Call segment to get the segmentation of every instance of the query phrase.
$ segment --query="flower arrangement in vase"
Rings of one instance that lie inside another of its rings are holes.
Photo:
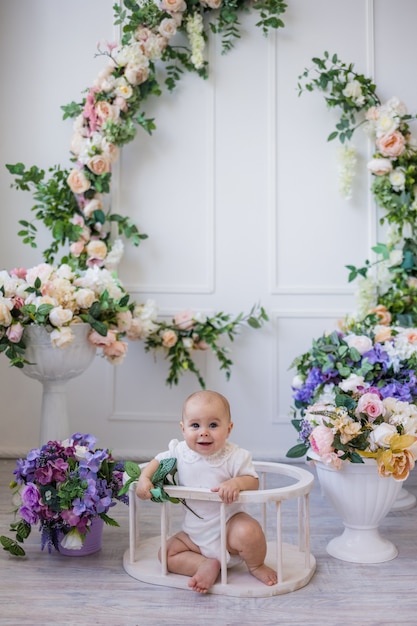
[[[55,164],[46,172],[36,166],[27,167],[22,163],[7,165],[16,189],[33,192],[35,220],[20,220],[22,242],[36,249],[39,222],[51,232],[52,242],[42,253],[44,263],[32,268],[20,268],[0,273],[0,349],[17,368],[25,365],[24,327],[30,324],[41,324],[49,329],[54,345],[63,347],[71,341],[71,324],[82,321],[91,325],[90,339],[112,364],[122,363],[127,350],[126,340],[144,340],[145,351],[162,352],[170,364],[167,384],[176,384],[183,373],[189,371],[196,375],[201,386],[206,385],[193,359],[196,351],[210,349],[229,378],[232,363],[222,342],[223,336],[233,340],[243,324],[258,329],[268,318],[264,309],[256,305],[246,314],[233,315],[221,312],[206,316],[203,312],[184,310],[169,322],[158,320],[156,302],[137,303],[132,301],[116,274],[124,249],[123,238],[138,246],[146,237],[129,218],[111,211],[110,198],[112,171],[123,146],[134,140],[138,127],[151,134],[155,127],[154,120],[147,118],[141,107],[148,97],[161,95],[164,88],[173,90],[184,71],[195,72],[204,79],[208,74],[208,65],[204,58],[204,49],[209,30],[222,36],[222,51],[228,52],[239,37],[239,13],[248,10],[248,2],[240,0],[231,4],[217,1],[199,2],[146,0],[139,4],[126,1],[115,6],[115,24],[122,28],[121,42],[107,44],[97,52],[108,61],[80,100],[63,106],[64,119],[73,119],[73,133],[70,143],[70,165],[67,169]],[[251,8],[259,13],[258,25],[266,36],[269,30],[285,26],[280,17],[287,5],[281,0],[251,3]],[[174,37],[178,31],[186,36],[186,45],[176,46]],[[159,64],[164,67],[164,82],[160,80]]]
[[[339,329],[313,340],[311,348],[293,360],[292,366],[296,371],[292,386],[294,402],[293,423],[299,435],[299,443],[287,452],[288,457],[296,458],[312,451],[325,463],[340,469],[344,460],[359,464],[367,457],[376,458],[379,475],[405,480],[417,457],[417,379],[415,374],[417,362],[417,251],[416,236],[417,198],[416,194],[417,146],[410,124],[415,117],[408,113],[405,105],[396,96],[381,104],[372,80],[354,71],[354,64],[344,64],[335,53],[332,57],[326,51],[323,58],[313,58],[313,69],[306,69],[300,77],[299,92],[318,90],[324,93],[327,106],[341,109],[341,118],[327,140],[339,139],[344,146],[350,166],[355,162],[354,149],[350,142],[359,127],[363,127],[374,142],[374,152],[367,165],[372,175],[372,190],[376,203],[385,212],[380,221],[389,225],[387,240],[372,247],[376,259],[365,262],[363,267],[347,266],[350,281],[358,281],[357,310],[339,323]],[[349,196],[349,186],[353,179],[351,168],[344,166],[342,188]]]
[[[17,461],[13,481],[10,486],[14,491],[14,501],[18,501],[16,512],[21,519],[11,524],[10,529],[15,534],[16,540],[1,535],[0,542],[5,550],[16,556],[24,556],[25,552],[21,545],[29,536],[33,525],[38,525],[41,533],[41,545],[42,551],[46,546],[50,553],[53,548],[59,551],[60,545],[67,550],[75,551],[80,550],[91,527],[93,520],[99,518],[111,526],[119,526],[118,522],[107,514],[118,501],[128,504],[127,492],[130,482],[137,479],[140,473],[139,467],[133,462],[117,462],[109,449],[95,449],[96,438],[89,434],[74,433],[69,439],[62,441],[50,441],[39,448],[31,450],[25,458]],[[122,480],[125,471],[129,479]]]

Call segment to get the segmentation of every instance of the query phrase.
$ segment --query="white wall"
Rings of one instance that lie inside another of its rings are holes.
[[[309,348],[312,337],[335,325],[335,321],[354,307],[353,287],[347,283],[346,264],[362,264],[377,239],[378,216],[371,199],[365,164],[371,148],[359,133],[356,143],[361,157],[354,196],[348,203],[339,196],[335,143],[325,143],[337,120],[337,113],[327,110],[322,94],[297,95],[297,78],[313,57],[329,50],[376,80],[381,100],[395,95],[417,110],[414,72],[417,44],[414,34],[417,6],[414,0],[352,0],[347,4],[341,0],[289,0],[284,29],[264,39],[254,15],[242,16],[242,37],[228,56],[220,55],[220,40],[209,41],[210,80],[186,75],[175,92],[146,105],[147,113],[156,119],[158,129],[151,138],[140,132],[137,140],[124,148],[118,177],[114,184],[114,210],[131,216],[150,237],[138,249],[128,248],[119,275],[136,300],[155,298],[164,317],[183,309],[232,312],[248,311],[254,302],[261,301],[272,321],[261,331],[245,330],[231,347],[234,366],[231,380],[227,383],[209,354],[198,355],[208,388],[215,388],[229,397],[235,422],[234,441],[253,450],[255,457],[281,459],[296,440],[289,420],[292,372],[287,371],[293,357]],[[30,217],[31,195],[9,189],[12,180],[4,164],[19,162],[46,168],[58,163],[68,166],[71,123],[62,121],[60,106],[78,98],[103,65],[102,59],[94,57],[97,41],[114,40],[112,0],[3,0],[0,5],[0,77],[2,88],[0,187],[2,226],[0,230],[0,267],[31,266],[41,261],[40,253],[25,247],[17,236],[18,220]],[[179,433],[178,422],[183,399],[198,386],[192,375],[184,377],[177,389],[165,387],[166,363],[144,352],[142,343],[134,343],[123,366],[113,367],[98,358],[85,374],[67,384],[72,429],[93,433],[119,455],[148,458]],[[13,456],[38,445],[41,385],[9,367],[6,357],[0,359],[1,437],[0,455]]]

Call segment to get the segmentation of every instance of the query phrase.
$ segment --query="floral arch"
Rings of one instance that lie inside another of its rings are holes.
[[[70,146],[70,167],[52,166],[47,172],[35,166],[27,167],[21,163],[6,166],[14,178],[14,188],[32,192],[35,204],[31,207],[35,219],[20,221],[19,235],[24,243],[36,248],[37,220],[51,232],[51,244],[42,252],[43,262],[35,267],[1,272],[0,283],[3,295],[2,306],[0,348],[17,368],[25,364],[24,328],[29,324],[42,324],[51,328],[51,341],[62,348],[72,341],[71,324],[86,321],[91,327],[90,339],[113,364],[121,363],[127,351],[127,339],[144,341],[145,351],[162,351],[170,364],[167,385],[177,384],[182,373],[192,371],[203,388],[205,383],[193,359],[194,351],[211,349],[229,379],[232,365],[227,349],[221,342],[222,336],[232,340],[243,323],[257,329],[268,319],[264,308],[255,304],[247,315],[240,313],[235,317],[222,312],[209,316],[186,310],[168,323],[157,319],[157,307],[153,301],[133,303],[116,274],[126,239],[137,247],[146,237],[129,218],[111,211],[109,197],[113,167],[124,145],[134,140],[139,127],[150,134],[155,128],[155,121],[147,117],[143,106],[147,98],[173,90],[184,72],[194,72],[203,79],[208,77],[208,65],[203,53],[209,32],[222,37],[222,53],[230,52],[239,37],[239,13],[252,9],[260,14],[257,24],[265,36],[272,29],[285,26],[280,17],[287,7],[283,0],[205,0],[198,2],[183,0],[146,0],[140,3],[124,0],[114,6],[115,24],[121,29],[121,42],[98,45],[98,54],[108,61],[81,100],[62,106],[63,119],[73,119],[73,133]],[[185,35],[187,44],[179,46],[175,42],[177,32]],[[157,69],[163,67],[163,81],[157,77]]]

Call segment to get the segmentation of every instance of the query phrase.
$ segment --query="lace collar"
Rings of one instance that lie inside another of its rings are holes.
[[[185,442],[182,442],[184,447],[183,448],[183,458],[185,462],[189,463],[193,463],[199,460],[203,460],[209,465],[215,467],[219,466],[231,456],[234,451],[237,447],[237,445],[229,442],[226,442],[225,446],[220,450],[212,455],[206,456],[201,455],[194,451],[189,448]]]

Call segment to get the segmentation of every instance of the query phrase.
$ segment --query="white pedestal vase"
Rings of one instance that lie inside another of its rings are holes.
[[[395,512],[408,510],[414,507],[417,501],[416,497],[403,487],[401,488],[398,495],[391,508],[391,511]]]
[[[60,440],[68,438],[71,434],[67,407],[66,386],[67,381],[83,373],[91,363],[96,353],[96,348],[88,342],[87,338],[91,328],[89,324],[73,324],[71,328],[74,335],[73,341],[70,345],[60,348],[52,345],[49,332],[42,326],[32,325],[25,328],[24,337],[26,347],[25,358],[31,364],[23,366],[22,373],[41,382],[43,386],[40,433],[40,446],[51,440]]]
[[[342,519],[345,528],[343,533],[329,542],[327,546],[327,552],[333,557],[343,560],[356,563],[376,563],[388,561],[394,559],[398,553],[397,549],[393,543],[380,535],[378,528],[381,522],[390,510],[397,497],[402,486],[402,482],[379,476],[375,459],[365,459],[363,464],[345,462],[341,470],[336,470],[317,462],[316,466],[318,478],[324,494],[333,506]]]

